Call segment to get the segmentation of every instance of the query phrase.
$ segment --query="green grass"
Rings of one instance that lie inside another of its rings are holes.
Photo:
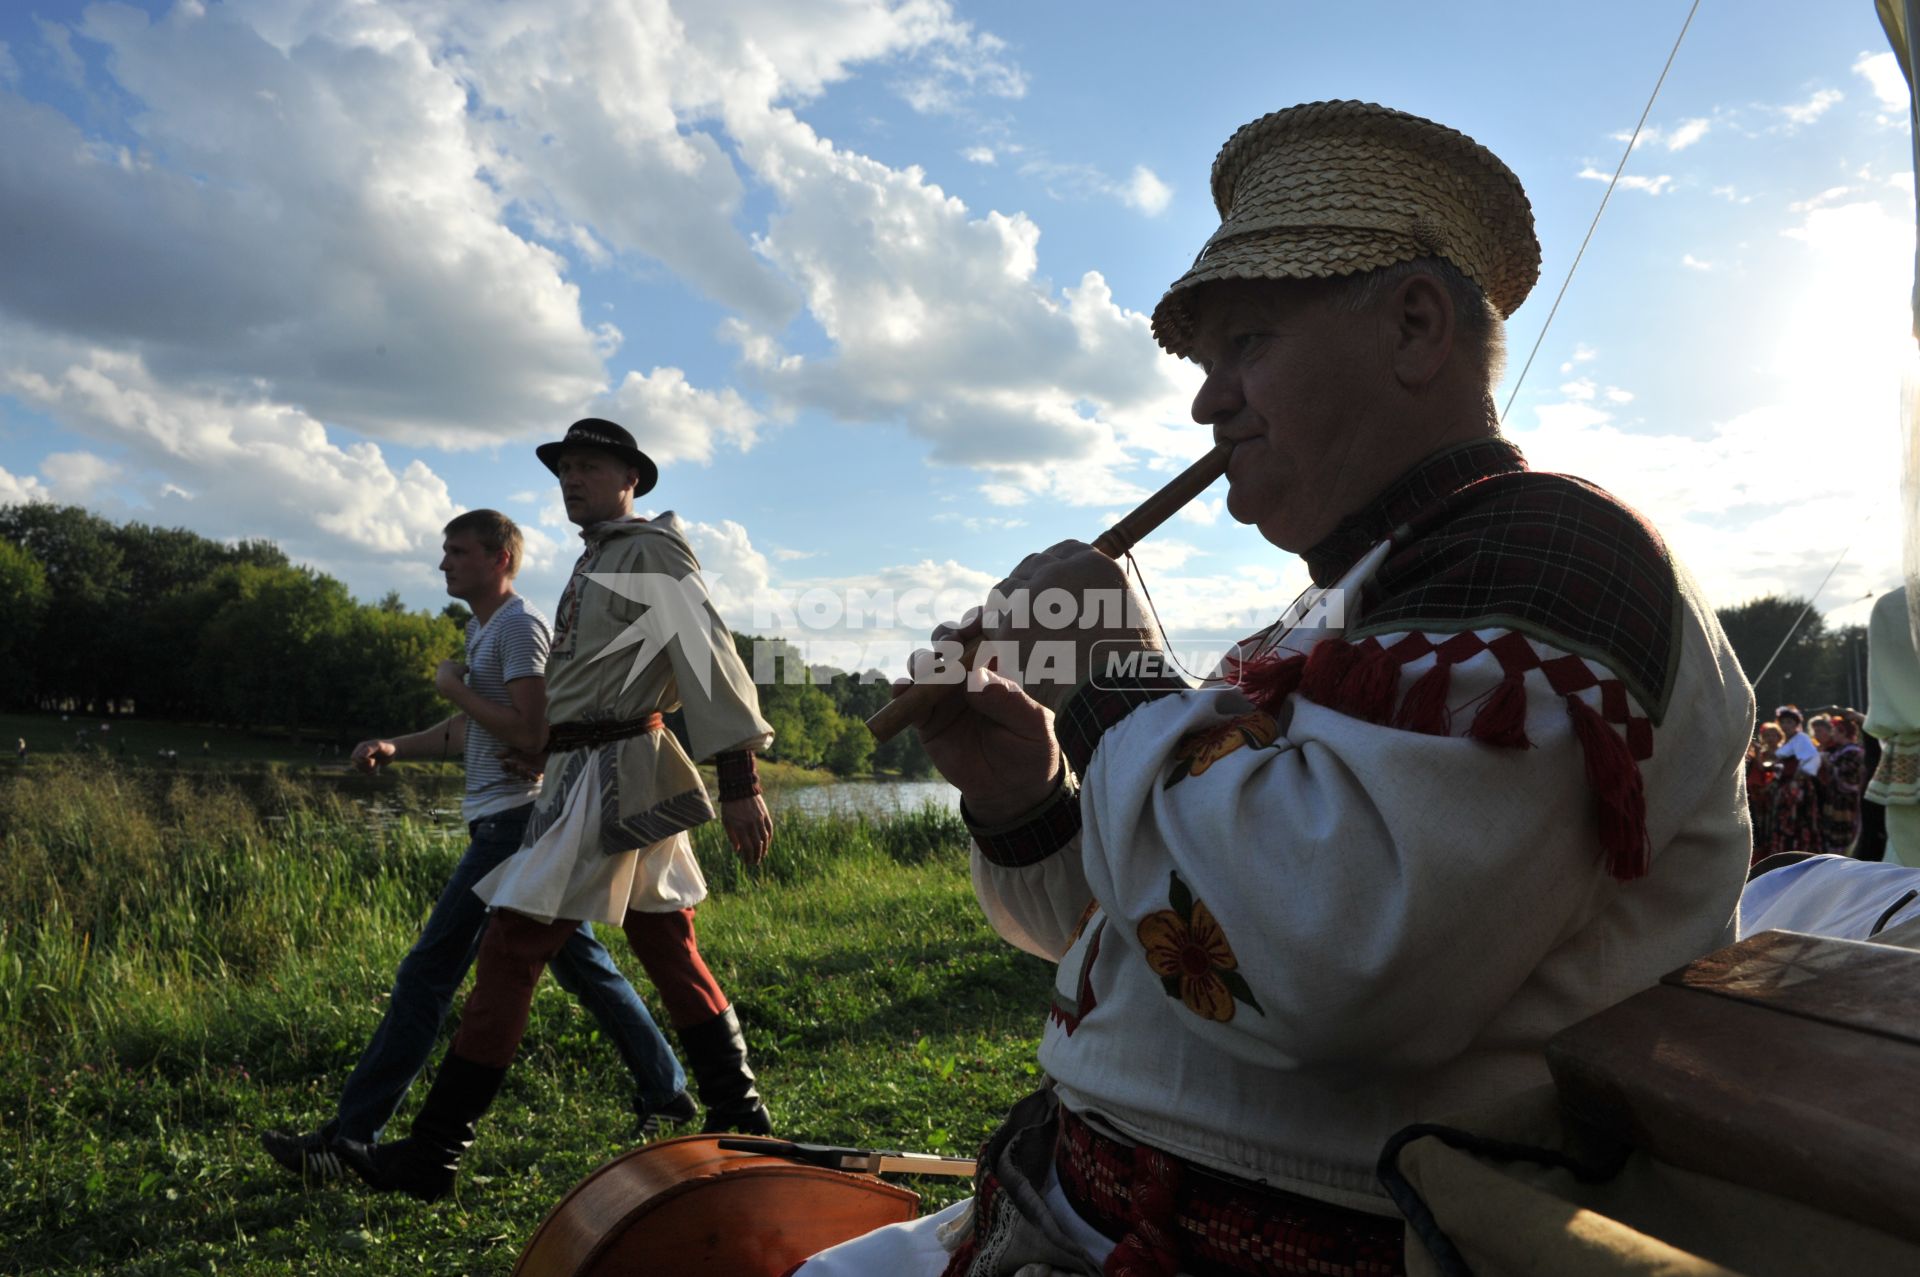
[[[548,980],[541,985],[526,1046],[464,1169],[457,1198],[431,1207],[341,1186],[303,1190],[258,1150],[257,1133],[273,1125],[309,1128],[325,1118],[377,1017],[394,968],[462,845],[455,829],[403,820],[375,826],[330,795],[287,782],[274,792],[243,791],[211,777],[132,771],[94,763],[0,781],[0,1272],[90,1273],[504,1273],[547,1210],[595,1165],[630,1148],[625,1073],[586,1015]],[[969,1155],[1011,1102],[1037,1082],[1033,1058],[1047,978],[1045,966],[1008,948],[986,929],[967,883],[962,833],[951,814],[931,811],[879,823],[860,818],[780,818],[768,872],[743,876],[709,826],[696,841],[717,893],[699,913],[703,952],[737,1003],[781,1134],[822,1141]],[[962,1184],[922,1180],[929,1205],[953,1200]],[[650,992],[617,936],[606,935],[638,987]]]

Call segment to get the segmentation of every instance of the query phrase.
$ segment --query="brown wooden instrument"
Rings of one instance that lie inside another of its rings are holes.
[[[1101,554],[1117,559],[1225,474],[1233,445],[1222,443],[1162,487],[1091,543]],[[939,701],[964,686],[963,678],[953,678],[950,671],[947,677],[916,684],[899,694],[866,721],[871,733],[883,743],[905,728],[919,724]],[[980,641],[977,637],[963,648],[958,662],[963,669],[970,669]]]
[[[1912,1098],[1920,1088],[1920,954],[1888,945],[1769,931],[1700,958],[1649,989],[1561,1032],[1548,1042],[1545,1054],[1567,1114],[1673,1165],[1818,1208],[1920,1243],[1920,1201],[1911,1188],[1920,1172],[1920,1111]]]
[[[654,1277],[779,1277],[808,1256],[876,1228],[916,1218],[919,1196],[856,1171],[879,1170],[944,1174],[971,1174],[970,1160],[822,1148],[754,1137],[695,1135],[651,1143],[606,1163],[576,1186],[549,1214],[530,1239],[514,1270],[515,1277],[608,1277],[642,1272]]]

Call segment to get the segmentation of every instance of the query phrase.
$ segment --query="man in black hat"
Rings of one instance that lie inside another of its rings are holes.
[[[662,997],[707,1110],[706,1130],[771,1131],[734,1010],[699,954],[693,924],[694,908],[707,892],[687,831],[715,815],[693,758],[714,758],[719,769],[723,821],[735,852],[751,865],[765,858],[772,826],[757,783],[753,754],[772,741],[753,684],[704,588],[681,522],[671,511],[649,520],[634,514],[634,499],[654,486],[657,469],[616,423],[589,417],[536,453],[560,481],[565,508],[586,544],[560,600],[547,670],[549,724],[544,782],[521,848],[473,888],[493,911],[479,951],[476,980],[451,1047],[407,1140],[385,1145],[342,1144],[342,1156],[370,1186],[433,1201],[450,1190],[458,1161],[501,1084],[526,1027],[535,986],[548,962],[583,920],[619,924]],[[691,755],[663,725],[662,714],[683,710]]]
[[[537,747],[545,738],[545,672],[551,633],[546,619],[511,588],[522,558],[522,531],[502,513],[484,509],[467,511],[446,524],[441,567],[449,594],[470,606],[464,662],[444,661],[435,682],[459,712],[415,733],[360,742],[351,755],[354,768],[369,774],[397,759],[464,759],[465,788],[462,811],[471,839],[395,978],[386,1012],[342,1090],[334,1116],[314,1132],[266,1131],[262,1146],[285,1170],[309,1180],[328,1180],[343,1174],[337,1140],[375,1141],[430,1058],[435,1038],[473,959],[487,916],[472,886],[519,847],[539,788],[537,779],[512,774],[501,764],[504,749]],[[665,1124],[690,1120],[697,1112],[671,1049],[646,1008],[589,927],[581,925],[554,958],[555,976],[596,1018],[634,1077],[633,1103],[644,1135]]]

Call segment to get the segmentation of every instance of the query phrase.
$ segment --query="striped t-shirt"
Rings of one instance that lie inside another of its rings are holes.
[[[522,677],[544,677],[550,645],[550,628],[547,619],[519,595],[513,595],[483,624],[471,617],[466,626],[467,685],[484,699],[504,705],[511,704],[506,684]],[[504,768],[499,757],[506,746],[469,716],[466,734],[463,818],[470,821],[532,802],[539,790],[539,784],[513,775]]]

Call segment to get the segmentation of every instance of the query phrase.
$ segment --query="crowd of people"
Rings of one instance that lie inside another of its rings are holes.
[[[1784,705],[1757,728],[1747,755],[1747,795],[1753,830],[1753,857],[1756,862],[1777,852],[1806,851],[1879,858],[1878,849],[1863,838],[1863,793],[1874,768],[1860,729],[1865,716],[1853,709],[1832,705],[1807,718],[1797,705]]]

